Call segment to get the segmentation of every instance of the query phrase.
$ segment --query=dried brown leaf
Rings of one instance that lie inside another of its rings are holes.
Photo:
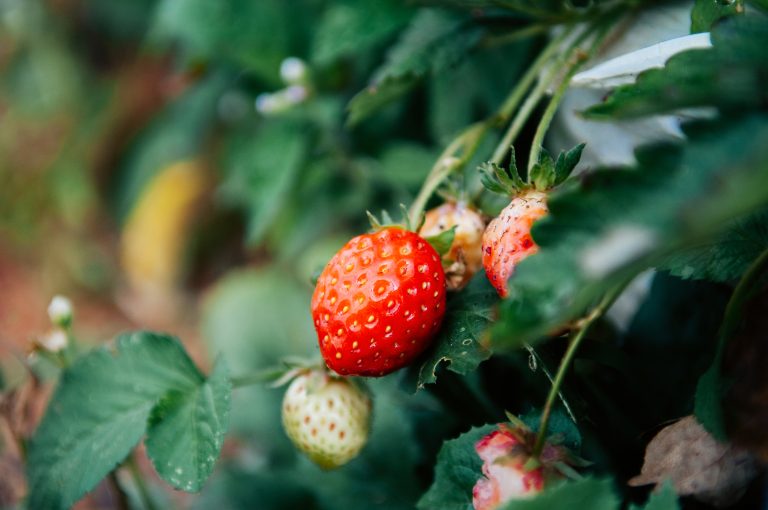
[[[717,506],[725,506],[737,500],[757,473],[757,464],[751,454],[732,445],[717,442],[693,416],[688,416],[675,423],[664,428],[651,440],[646,449],[644,463],[640,474],[629,481],[632,486],[655,484],[659,487],[667,480],[671,481],[677,493],[681,495],[691,495],[704,502]]]

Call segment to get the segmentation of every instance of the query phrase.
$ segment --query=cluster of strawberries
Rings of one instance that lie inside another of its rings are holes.
[[[352,239],[333,256],[318,278],[311,304],[311,311],[323,359],[330,371],[306,370],[293,380],[283,400],[283,421],[286,432],[297,447],[324,469],[338,467],[355,457],[366,443],[370,422],[371,400],[365,389],[345,376],[380,377],[411,364],[428,347],[439,331],[445,314],[447,292],[462,289],[482,265],[491,283],[502,298],[508,295],[507,281],[520,261],[539,250],[530,233],[532,224],[547,213],[546,194],[531,187],[517,193],[501,214],[487,225],[482,215],[465,203],[451,200],[427,212],[418,233],[397,225],[382,226]],[[538,472],[526,473],[517,460],[511,468],[488,457],[488,447],[496,452],[514,444],[511,440],[499,442],[498,437],[510,439],[503,435],[488,437],[478,448],[478,453],[486,462],[485,475],[475,487],[475,506],[479,509],[493,508],[490,502],[500,502],[511,489],[505,484],[501,489],[498,482],[512,476],[526,487],[511,492],[531,494],[541,489],[542,481]],[[441,256],[429,241],[449,230],[454,231],[450,248]]]

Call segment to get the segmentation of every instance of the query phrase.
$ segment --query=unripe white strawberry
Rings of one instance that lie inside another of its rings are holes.
[[[356,457],[367,441],[370,424],[371,410],[371,400],[367,394],[348,380],[332,376],[321,371],[311,371],[295,378],[286,391],[282,406],[282,417],[284,429],[294,445],[322,468],[329,469],[339,467]]]

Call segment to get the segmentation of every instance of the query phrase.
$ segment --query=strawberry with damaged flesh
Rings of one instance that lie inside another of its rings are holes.
[[[355,237],[336,253],[320,275],[312,298],[311,311],[322,355],[328,367],[342,375],[383,376],[409,364],[424,351],[439,330],[445,311],[446,291],[445,276],[439,255],[429,243],[415,233],[390,225],[375,232]]]
[[[494,510],[510,500],[530,498],[540,492],[544,487],[544,471],[541,466],[528,471],[524,467],[529,458],[524,451],[524,447],[519,438],[506,428],[501,427],[489,434],[476,443],[475,449],[479,457],[483,460],[482,471],[484,476],[478,480],[473,489],[473,506],[475,510]]]
[[[455,227],[455,232],[449,251],[443,256],[443,260],[447,262],[446,275],[446,281],[449,290],[458,290],[464,287],[475,273],[482,267],[482,253],[481,249],[483,233],[485,229],[485,222],[480,214],[463,202],[449,201],[427,212],[418,234],[425,238],[436,236]]]
[[[511,197],[511,201],[501,212],[498,217],[491,221],[483,234],[482,243],[483,266],[490,281],[503,299],[509,295],[508,281],[521,261],[537,252],[539,248],[531,235],[531,228],[536,221],[548,214],[547,199],[549,190],[566,180],[579,161],[584,145],[582,144],[566,152],[562,152],[555,162],[543,149],[538,162],[529,171],[528,182],[524,182],[519,176],[515,163],[515,157],[513,149],[508,171],[494,164],[486,164],[481,167],[483,184],[490,190]]]
[[[321,371],[308,371],[295,378],[286,391],[282,405],[282,421],[286,433],[296,447],[322,468],[329,469],[338,467],[355,458],[366,443],[370,426],[371,408],[371,400],[367,394],[348,380],[332,376]]]
[[[483,265],[490,281],[501,297],[507,297],[508,293],[507,282],[519,262],[538,251],[538,247],[532,238],[530,233],[533,223],[547,214],[546,194],[535,190],[528,190],[513,198],[509,205],[504,208],[498,217],[490,222],[482,238],[482,251]]]

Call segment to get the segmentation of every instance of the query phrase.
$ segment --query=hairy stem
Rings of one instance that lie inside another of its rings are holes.
[[[532,457],[536,458],[541,454],[546,438],[547,431],[553,408],[566,374],[580,345],[585,337],[587,332],[593,323],[603,316],[625,288],[626,282],[607,293],[599,304],[583,319],[578,324],[578,330],[571,339],[567,349],[560,363],[542,413]]]
[[[586,53],[581,50],[575,45],[571,52],[566,72],[547,106],[537,127],[530,150],[528,164],[527,168],[529,173],[534,166],[538,161],[543,146],[544,138],[559,107],[568,89],[572,78],[586,61],[593,57],[609,32],[609,26],[604,26],[596,36],[593,41],[589,49]]]

